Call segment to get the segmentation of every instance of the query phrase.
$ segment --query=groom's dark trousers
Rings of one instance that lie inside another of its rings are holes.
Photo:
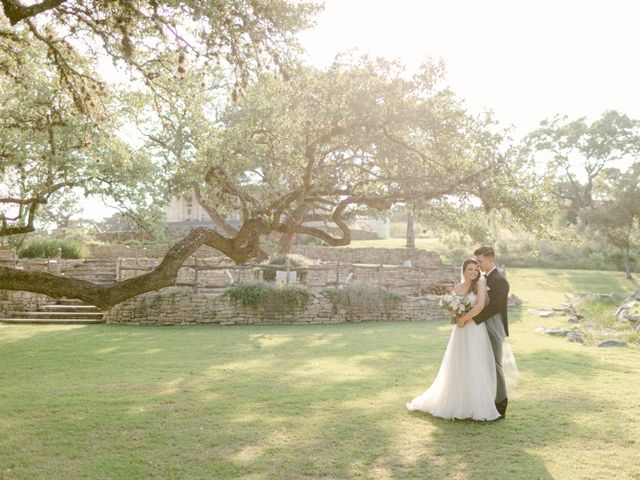
[[[487,330],[492,347],[496,366],[497,380],[497,387],[495,403],[498,411],[503,418],[506,413],[508,401],[504,373],[502,367],[502,344],[504,340],[502,333],[504,330],[504,335],[508,337],[508,317],[507,308],[509,289],[509,284],[506,279],[496,267],[486,278],[488,290],[489,303],[478,315],[473,318],[477,325],[485,321]]]

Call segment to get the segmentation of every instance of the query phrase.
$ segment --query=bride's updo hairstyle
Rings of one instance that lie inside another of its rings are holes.
[[[478,275],[472,281],[468,292],[472,292],[477,295],[478,293],[478,287],[477,285],[482,273],[478,270]],[[468,258],[463,262],[461,270],[461,277],[464,282],[464,273],[466,269],[469,264],[474,264],[477,266],[478,264],[476,260],[472,258]]]

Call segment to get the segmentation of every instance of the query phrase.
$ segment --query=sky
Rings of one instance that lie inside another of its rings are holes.
[[[465,101],[470,111],[479,113],[486,109],[492,110],[503,126],[514,126],[513,135],[516,140],[536,128],[540,121],[558,114],[565,114],[572,118],[586,117],[593,121],[609,108],[640,119],[640,64],[638,60],[640,3],[633,0],[373,0],[325,0],[325,10],[317,16],[315,27],[300,34],[307,62],[318,66],[329,65],[338,53],[353,49],[372,55],[401,60],[412,71],[429,58],[446,62],[448,85]],[[93,202],[88,202],[81,216],[104,217],[114,212]]]
[[[504,126],[514,125],[514,137],[519,138],[537,127],[540,121],[558,114],[565,114],[572,118],[598,118],[606,109],[614,109],[640,119],[640,64],[638,60],[640,3],[633,0],[474,0],[325,0],[325,10],[317,18],[317,27],[301,34],[300,39],[307,51],[308,62],[319,66],[329,64],[337,53],[356,48],[363,53],[400,60],[413,70],[428,58],[442,59],[447,66],[449,86],[466,101],[469,110],[477,112],[490,108]]]

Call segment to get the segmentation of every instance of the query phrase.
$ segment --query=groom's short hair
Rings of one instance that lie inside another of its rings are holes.
[[[492,246],[482,246],[480,247],[474,251],[474,255],[480,255],[486,257],[494,258],[495,260],[495,252]]]

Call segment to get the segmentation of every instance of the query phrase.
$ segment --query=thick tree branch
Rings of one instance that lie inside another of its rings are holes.
[[[239,264],[259,255],[259,239],[263,229],[262,223],[256,220],[243,227],[236,238],[229,239],[210,229],[199,227],[190,232],[185,238],[170,248],[160,264],[152,271],[142,275],[109,285],[100,285],[82,280],[58,276],[43,272],[31,272],[0,266],[0,289],[19,291],[21,290],[44,294],[54,298],[66,297],[80,299],[103,309],[107,309],[137,295],[171,286],[175,283],[179,269],[189,257],[202,245],[207,245],[220,251]]]
[[[27,18],[33,17],[48,10],[55,8],[59,6],[67,0],[43,0],[42,2],[35,4],[26,6],[21,4],[19,0],[1,0],[4,12],[12,26]]]
[[[27,221],[26,225],[7,225],[7,220],[4,214],[0,214],[1,225],[0,226],[0,237],[10,236],[34,232],[34,225],[35,213],[42,202],[33,201],[30,205],[27,211]],[[20,213],[15,220],[21,219],[24,214],[21,207]]]
[[[223,193],[234,196],[241,202],[244,218],[248,218],[250,216],[249,211],[249,205],[252,205],[254,211],[262,211],[259,201],[241,189],[235,186],[225,170],[219,166],[215,166],[208,169],[204,177],[205,182],[211,185],[217,184]]]
[[[204,200],[202,193],[200,188],[196,185],[194,188],[195,198],[198,203],[205,211],[214,223],[216,225],[222,229],[223,233],[229,236],[235,236],[238,232],[238,230],[226,221],[226,219],[219,213],[217,209]]]

